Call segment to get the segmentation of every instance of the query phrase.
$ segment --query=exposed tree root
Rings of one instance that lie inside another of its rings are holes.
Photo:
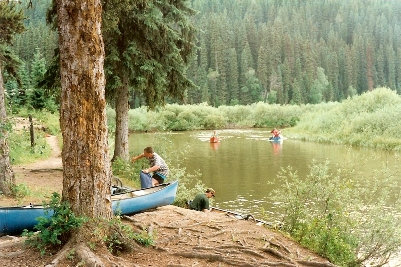
[[[0,252],[0,258],[12,258],[16,256],[18,256],[24,253],[24,251],[22,250],[19,251],[11,252],[4,253]]]
[[[207,225],[206,226],[214,230],[218,230],[221,231],[222,229],[222,227],[221,226]]]
[[[55,267],[59,265],[60,261],[64,259],[68,252],[71,250],[68,244],[66,244],[63,249],[56,254],[56,256],[51,263],[45,266],[46,267]]]
[[[228,259],[222,256],[223,255],[211,254],[198,253],[190,252],[178,252],[173,254],[179,256],[183,257],[190,258],[204,259],[213,262],[217,261],[218,262],[225,263],[234,266],[248,267],[255,266],[254,264],[247,263],[247,262],[230,259]]]
[[[10,236],[11,239],[4,241],[0,243],[0,249],[17,245],[21,245],[25,242],[26,238],[24,237],[12,237]]]
[[[85,245],[83,244],[79,244],[76,249],[76,252],[80,259],[84,261],[86,265],[87,266],[92,267],[100,267],[105,266],[105,265],[102,260]]]
[[[239,249],[241,250],[245,248],[243,246],[233,245],[229,244],[231,245],[223,245],[215,248],[218,249],[228,249],[230,248],[235,249]]]
[[[286,260],[291,262],[294,261],[290,258],[284,255],[278,251],[274,249],[270,248],[261,248],[260,250],[264,252],[266,252],[278,258],[279,259]]]
[[[318,267],[334,267],[337,266],[333,264],[326,262],[328,263],[320,262],[313,261],[301,260],[297,260],[297,263],[302,264],[307,266]]]
[[[247,254],[261,258],[265,258],[265,256],[255,251],[248,248],[243,247],[239,246],[229,246],[211,247],[207,247],[195,246],[197,247],[193,247],[193,249],[200,250],[205,250],[214,251],[215,253],[219,252],[226,254],[237,254],[242,253]],[[230,247],[237,250],[226,250]]]
[[[274,247],[283,249],[284,250],[288,253],[291,254],[291,252],[287,247],[280,243],[281,242],[275,241],[270,240],[268,241],[267,241],[263,248],[267,248],[269,245],[273,245]]]
[[[217,236],[223,234],[227,232],[232,232],[226,229],[223,230],[219,231],[220,232],[213,233],[207,236],[208,237],[212,237]]]
[[[141,230],[145,230],[145,228],[142,223],[141,223],[129,216],[123,215],[122,218],[131,222],[131,224],[132,224],[137,227],[137,228]]]
[[[81,243],[74,246],[71,245],[72,242],[70,242],[66,244],[62,250],[58,252],[56,256],[51,263],[45,266],[46,267],[55,267],[60,265],[61,261],[65,259],[69,252],[74,251],[75,251],[79,261],[85,262],[85,266],[94,267],[101,267],[106,266],[106,265],[101,258],[100,258],[94,253],[85,245]]]
[[[267,261],[269,262],[264,262],[262,263],[268,266],[273,266],[288,267],[297,267],[297,265],[295,264],[285,262],[279,261],[281,262],[271,262]]]

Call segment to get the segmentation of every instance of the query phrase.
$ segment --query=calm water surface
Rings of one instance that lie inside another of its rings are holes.
[[[297,170],[301,176],[309,172],[308,166],[314,161],[321,162],[328,160],[333,167],[356,169],[359,175],[366,175],[366,179],[372,179],[373,170],[387,166],[391,168],[398,168],[399,157],[398,153],[392,153],[370,149],[361,149],[338,145],[332,145],[306,142],[288,139],[281,144],[269,142],[270,130],[264,129],[253,130],[225,130],[217,131],[221,142],[216,144],[209,143],[210,131],[200,131],[169,133],[135,133],[130,136],[130,146],[132,154],[141,153],[145,146],[154,146],[161,139],[169,140],[177,150],[185,149],[186,153],[181,163],[188,171],[197,170],[202,174],[201,179],[206,186],[216,189],[216,196],[214,200],[214,205],[225,209],[235,210],[240,212],[256,214],[260,213],[262,208],[268,211],[273,209],[275,201],[269,198],[269,193],[280,185],[277,175],[281,168],[289,166]],[[161,155],[166,159],[174,155]]]

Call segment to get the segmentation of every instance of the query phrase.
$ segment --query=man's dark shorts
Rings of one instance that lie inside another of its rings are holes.
[[[163,184],[164,182],[164,178],[157,173],[156,173],[151,177],[158,181],[159,184]]]

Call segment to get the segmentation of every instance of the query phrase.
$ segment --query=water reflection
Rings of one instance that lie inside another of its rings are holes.
[[[188,147],[184,158],[180,159],[180,165],[188,170],[199,170],[202,175],[201,179],[204,184],[215,189],[218,193],[213,203],[222,208],[243,211],[247,213],[258,214],[262,208],[268,211],[274,210],[274,200],[269,199],[270,192],[280,186],[281,182],[277,175],[281,169],[290,166],[302,177],[309,173],[309,166],[313,161],[322,162],[329,160],[332,167],[353,169],[367,179],[378,179],[374,171],[381,169],[385,166],[393,171],[397,168],[399,157],[393,153],[368,149],[354,148],[347,146],[322,144],[305,142],[288,139],[280,143],[269,142],[270,130],[259,129],[242,130],[222,130],[218,132],[220,143],[210,143],[211,131],[182,132],[178,134],[160,133],[162,134],[148,133],[134,134],[130,136],[130,148],[132,154],[140,153],[144,147],[155,144],[162,135],[177,148]],[[161,155],[166,159],[175,157],[173,152],[171,155]]]
[[[274,155],[279,155],[281,151],[282,147],[282,143],[284,142],[271,142],[273,149],[273,150]]]
[[[212,150],[217,150],[219,147],[221,143],[220,142],[216,142],[212,143],[211,141],[210,146]]]

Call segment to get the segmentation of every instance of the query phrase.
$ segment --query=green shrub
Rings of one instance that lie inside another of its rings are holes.
[[[30,139],[30,135],[29,131],[25,130],[25,131],[18,133],[13,133],[9,134],[8,140],[10,148],[10,159],[13,165],[24,163],[34,162],[39,159],[44,159],[50,156],[51,152],[50,146],[46,142],[43,131],[35,135],[35,145],[32,149]]]
[[[398,203],[394,204],[394,200],[399,199],[399,189],[401,185],[397,175],[398,171],[390,171],[384,167],[378,171],[372,173],[372,177],[360,175],[354,171],[345,171],[335,165],[332,172],[328,162],[320,164],[313,163],[307,176],[301,177],[289,167],[282,170],[278,177],[282,186],[273,192],[273,198],[276,203],[280,203],[278,207],[277,218],[283,225],[283,230],[287,232],[296,240],[305,246],[328,258],[331,262],[343,266],[355,266],[369,262],[379,264],[386,261],[392,254],[397,253],[401,244],[401,237],[399,227],[400,223]],[[351,170],[353,163],[343,163],[349,165]],[[359,165],[364,160],[360,159]]]
[[[112,163],[112,171],[113,175],[123,179],[131,181],[130,185],[137,188],[141,188],[140,187],[139,173],[142,168],[140,167],[142,167],[138,161],[134,164],[133,164],[124,160],[120,158],[118,158],[113,162]]]
[[[106,234],[103,239],[103,241],[108,249],[112,254],[116,255],[121,252],[126,251],[131,251],[133,247],[133,242],[137,243],[144,246],[150,246],[154,244],[154,235],[150,234],[145,231],[139,232],[141,233],[134,232],[131,226],[124,224],[119,216],[114,216],[111,220],[107,222],[107,229]]]
[[[391,150],[401,150],[401,97],[394,91],[384,88],[379,88],[370,92],[350,98],[340,103],[331,103],[305,106],[304,113],[295,127],[285,132],[297,138],[313,141],[319,141],[346,144]]]
[[[294,126],[298,121],[302,112],[303,107],[292,105],[281,106],[279,105],[271,105],[260,102],[260,103],[244,106],[239,105],[233,106],[219,106],[218,108],[212,107],[204,103],[196,105],[187,105],[169,104],[156,110],[148,111],[143,107],[129,111],[129,130],[134,131],[183,131],[187,130],[216,129],[242,127],[283,127]]]
[[[12,187],[12,192],[14,196],[18,199],[22,199],[30,194],[30,191],[27,185],[23,184],[19,184]]]
[[[44,217],[40,217],[38,220],[38,224],[33,228],[40,232],[36,232],[24,230],[23,235],[27,237],[26,244],[39,250],[42,255],[45,254],[47,249],[63,245],[69,238],[73,230],[81,226],[87,219],[83,217],[77,217],[71,210],[68,202],[60,202],[60,195],[57,193],[53,193],[52,197],[49,203],[43,203],[47,214],[53,213],[50,218]]]

